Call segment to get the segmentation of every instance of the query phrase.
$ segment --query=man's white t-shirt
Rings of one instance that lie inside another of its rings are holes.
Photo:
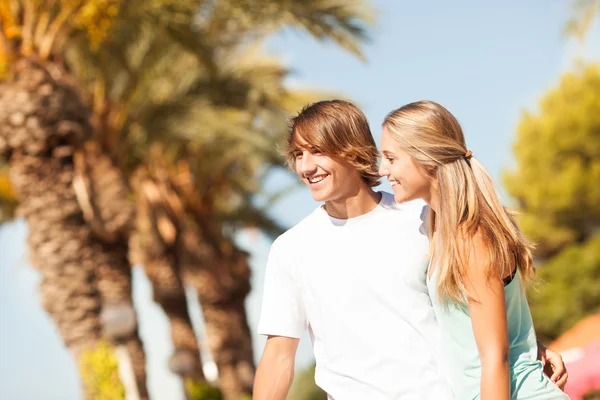
[[[396,205],[391,194],[382,191],[382,199],[375,209],[359,217],[343,220],[332,218],[320,207],[294,227],[279,237],[272,245],[267,265],[259,334],[300,338],[308,328],[311,337],[316,363],[315,382],[334,400],[452,399],[451,392],[440,370],[438,358],[438,329],[426,285],[428,241],[423,229],[422,212],[426,203],[419,201]]]

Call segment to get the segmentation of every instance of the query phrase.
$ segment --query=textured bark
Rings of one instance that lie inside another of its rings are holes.
[[[250,268],[248,262],[248,254],[238,249],[231,238],[224,235],[222,226],[208,213],[202,209],[201,202],[191,190],[191,175],[181,174],[178,184],[185,199],[188,215],[181,243],[182,265],[184,269],[184,281],[195,287],[204,316],[208,346],[219,371],[219,384],[225,400],[237,400],[246,395],[251,395],[255,371],[250,330],[248,325],[244,301],[251,289],[250,280]]]
[[[96,280],[94,259],[95,253],[93,240],[80,212],[75,196],[69,186],[69,182],[73,175],[73,169],[63,165],[56,159],[47,159],[22,155],[12,157],[10,176],[14,187],[18,190],[21,201],[19,211],[28,221],[30,257],[32,265],[38,268],[42,275],[41,290],[43,306],[55,321],[66,345],[72,347],[94,343],[101,337],[101,329],[99,317],[102,303]]]
[[[137,224],[135,233],[131,240],[131,260],[144,265],[148,277],[152,284],[154,300],[161,306],[170,322],[171,336],[175,351],[169,363],[170,369],[185,381],[191,379],[199,384],[205,382],[198,342],[188,311],[184,285],[180,272],[179,257],[177,244],[183,209],[180,201],[173,191],[167,180],[161,178],[160,174],[152,177],[141,168],[134,178],[137,203]]]
[[[209,347],[219,371],[219,378],[220,386],[225,398],[229,400],[238,399],[244,394],[251,394],[255,370],[252,358],[252,350],[250,338],[250,332],[248,327],[244,305],[243,297],[236,302],[231,301],[226,304],[202,304],[204,313]]]
[[[9,176],[20,202],[18,213],[28,221],[31,264],[40,270],[42,277],[41,289],[43,306],[54,320],[65,343],[73,352],[76,357],[94,346],[115,320],[112,316],[125,316],[129,321],[128,329],[109,338],[125,342],[136,365],[136,378],[143,399],[147,399],[145,380],[145,358],[137,332],[131,297],[131,280],[126,248],[120,235],[126,233],[126,221],[132,219],[133,209],[117,202],[108,206],[108,199],[123,196],[123,180],[115,178],[118,171],[110,167],[98,148],[85,144],[92,134],[88,110],[81,100],[81,96],[68,81],[69,77],[62,69],[51,63],[41,65],[32,60],[23,60],[18,62],[14,81],[0,85],[0,154],[6,158],[10,166]],[[101,312],[109,317],[101,320]],[[99,163],[90,168],[90,161]],[[87,155],[96,159],[84,160]],[[90,206],[95,213],[89,214]]]
[[[255,370],[250,329],[248,325],[244,301],[250,290],[250,270],[248,262],[248,254],[238,249],[232,240],[223,235],[222,227],[190,203],[188,207],[190,214],[186,220],[186,228],[183,233],[181,254],[185,283],[195,286],[204,316],[208,346],[219,371],[219,384],[225,400],[238,400],[244,395],[251,395]],[[186,197],[190,202],[194,201],[194,196],[189,192]]]
[[[219,371],[219,385],[225,400],[238,400],[245,394],[251,394],[255,368],[253,361],[252,344],[244,304],[244,300],[250,290],[250,270],[247,260],[247,254],[237,249],[229,239],[223,236],[220,226],[193,206],[194,195],[187,190],[190,177],[173,176],[158,162],[154,162],[151,171],[139,171],[135,180],[138,215],[137,232],[133,239],[132,257],[146,265],[147,274],[152,282],[156,301],[162,305],[170,320],[176,350],[185,349],[198,353],[196,340],[188,320],[183,288],[185,284],[196,288],[204,316],[208,346]],[[177,359],[177,352],[171,362],[184,371],[183,365],[194,365],[185,361],[185,356]]]
[[[139,337],[137,320],[132,297],[132,280],[131,269],[128,259],[128,239],[135,220],[134,203],[127,198],[129,190],[121,172],[110,158],[102,150],[96,142],[87,141],[82,148],[77,150],[73,159],[76,171],[74,186],[83,214],[93,234],[99,242],[94,260],[97,283],[103,306],[101,317],[104,337],[109,338],[115,345],[124,344],[132,363],[138,392],[142,400],[148,399],[146,380],[145,355],[142,343]]]
[[[186,264],[186,280],[195,286],[204,316],[208,346],[219,371],[219,384],[225,400],[239,400],[244,394],[251,395],[255,370],[250,329],[248,325],[244,301],[250,290],[250,271],[247,261],[247,254],[231,247],[231,252],[217,253],[218,257],[211,262],[212,268],[202,268],[203,264],[196,262],[190,262]]]

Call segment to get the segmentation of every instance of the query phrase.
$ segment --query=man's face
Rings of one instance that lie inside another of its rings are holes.
[[[428,177],[423,167],[419,166],[411,156],[407,154],[393,137],[391,132],[386,128],[383,129],[381,142],[382,158],[379,170],[380,175],[387,178],[392,187],[395,201],[399,203],[421,198],[428,199],[430,195],[432,179]]]
[[[305,141],[302,137],[298,136],[296,140],[297,149],[294,154],[295,158],[295,169],[300,178],[307,184],[311,191],[313,198],[319,202],[325,202],[341,200],[350,196],[357,191],[362,182],[362,178],[357,170],[347,162],[341,159],[323,154],[316,148]]]

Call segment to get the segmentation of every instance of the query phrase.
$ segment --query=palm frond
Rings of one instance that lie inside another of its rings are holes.
[[[218,219],[233,230],[236,230],[244,228],[257,228],[273,239],[274,238],[282,234],[287,229],[272,218],[268,216],[267,210],[254,208],[250,204],[245,207],[238,207],[234,212],[223,214],[217,214]]]
[[[210,6],[205,6],[199,14],[197,19],[200,32],[207,37],[209,42],[221,46],[227,47],[240,42],[240,36],[253,39],[273,33],[283,28],[303,29],[318,40],[330,40],[359,57],[363,58],[359,43],[368,39],[367,33],[367,27],[373,23],[375,13],[364,1],[350,0],[324,0],[302,1],[260,0],[232,0],[212,2]]]
[[[571,17],[565,26],[564,33],[567,36],[573,36],[582,43],[600,9],[600,0],[576,0],[572,2],[572,15]]]
[[[120,12],[113,21],[111,33],[98,51],[89,50],[84,39],[74,40],[68,59],[77,75],[81,77],[105,113],[107,131],[118,129],[122,153],[127,155],[126,164],[131,171],[138,164],[147,162],[154,145],[161,147],[165,161],[187,160],[192,168],[198,195],[219,214],[240,218],[242,214],[249,216],[244,221],[264,219],[264,225],[269,226],[267,215],[253,203],[255,196],[266,198],[261,191],[261,182],[271,168],[283,167],[285,161],[278,149],[288,132],[288,118],[307,104],[332,95],[328,93],[308,90],[291,90],[284,84],[291,71],[281,60],[268,54],[265,49],[265,36],[284,28],[303,29],[320,41],[328,39],[360,56],[360,44],[367,39],[366,29],[374,13],[362,1],[316,0],[309,2],[269,0],[169,1],[131,0],[122,4]],[[123,117],[122,125],[110,126],[119,116]]]

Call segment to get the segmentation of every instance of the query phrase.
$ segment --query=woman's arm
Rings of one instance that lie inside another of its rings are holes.
[[[475,338],[482,366],[480,389],[481,393],[481,400],[508,400],[510,396],[508,332],[503,280],[498,277],[490,280],[487,273],[489,264],[488,250],[478,234],[470,242],[463,245],[466,264],[465,286],[470,296],[468,303]]]

